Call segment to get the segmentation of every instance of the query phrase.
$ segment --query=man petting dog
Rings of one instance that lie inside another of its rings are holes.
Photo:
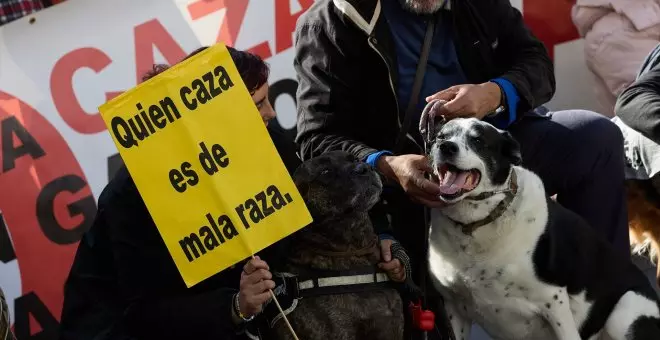
[[[431,207],[441,206],[441,187],[423,177],[430,171],[427,159],[421,155],[423,142],[413,123],[399,153],[392,154],[410,99],[427,25],[434,19],[435,27],[419,97],[414,98],[417,118],[427,102],[437,99],[447,100],[442,113],[447,118],[472,117],[487,121],[510,132],[521,144],[523,165],[541,176],[548,195],[557,194],[559,202],[585,219],[615,246],[619,256],[629,256],[629,247],[624,186],[622,135],[614,124],[597,113],[581,110],[549,112],[540,106],[550,100],[555,90],[553,65],[544,46],[524,24],[521,14],[506,0],[323,0],[316,2],[298,21],[295,37],[295,66],[298,76],[298,137],[302,158],[306,159],[331,150],[348,151],[375,167],[394,184],[384,189],[384,203],[394,227],[394,235],[410,251],[413,262],[419,264],[423,257],[424,219],[422,204]]]

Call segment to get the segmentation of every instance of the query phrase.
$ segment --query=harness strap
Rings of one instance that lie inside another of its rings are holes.
[[[308,297],[373,291],[396,288],[395,283],[391,282],[385,272],[378,271],[375,267],[371,266],[345,271],[307,269],[307,273],[302,276],[284,272],[274,273],[273,279],[276,284],[274,292],[281,304],[284,314],[288,315],[296,309],[300,300]],[[265,304],[263,312],[263,322],[272,328],[283,317],[270,301]]]
[[[297,287],[298,296],[303,298],[313,296],[352,293],[393,288],[390,286],[389,277],[384,273],[375,273],[367,274],[344,276],[317,278],[298,282]]]
[[[378,271],[374,267],[370,267],[360,270],[340,271],[320,270],[312,273],[301,275],[295,275],[288,273],[278,273],[276,278],[282,280],[282,293],[287,295],[295,299],[313,296],[352,293],[393,288],[392,283],[386,273]]]

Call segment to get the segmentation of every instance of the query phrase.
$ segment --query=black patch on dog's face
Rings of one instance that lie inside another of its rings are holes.
[[[466,171],[465,165],[482,171],[482,176],[487,176],[493,185],[501,185],[506,182],[512,165],[520,165],[522,161],[519,144],[507,131],[499,130],[487,123],[473,119],[458,119],[447,122],[438,132],[431,155],[431,159],[434,164],[445,162],[456,165],[461,164]],[[483,164],[484,170],[471,158],[469,153],[473,153]]]
[[[354,156],[348,153],[340,151],[333,151],[306,161],[297,169],[293,176],[294,181],[304,200],[310,212],[315,219],[335,216],[349,212],[365,212],[372,208],[379,200],[382,188],[382,184],[378,175],[368,164],[361,162]]]

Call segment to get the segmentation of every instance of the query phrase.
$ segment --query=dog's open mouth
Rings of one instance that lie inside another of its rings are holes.
[[[462,170],[451,164],[444,163],[437,167],[440,194],[441,198],[448,199],[452,199],[460,196],[475,189],[479,183],[481,174],[477,169],[466,170]]]

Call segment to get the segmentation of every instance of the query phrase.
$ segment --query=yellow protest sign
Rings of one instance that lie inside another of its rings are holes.
[[[185,283],[189,287],[246,258],[310,223],[312,219],[303,201],[272,142],[258,111],[225,46],[217,44],[102,105],[99,110],[122,157]]]

